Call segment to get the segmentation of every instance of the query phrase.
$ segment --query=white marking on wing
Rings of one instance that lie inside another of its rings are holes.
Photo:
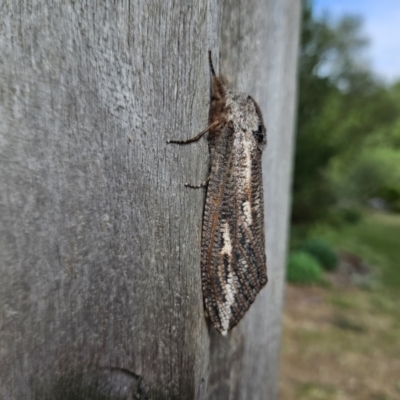
[[[228,272],[226,280],[225,279],[223,257],[221,257],[221,263],[219,267],[220,275],[220,279],[223,279],[225,291],[224,296],[222,303],[223,304],[219,304],[219,312],[221,320],[222,334],[226,336],[229,326],[230,320],[232,313],[232,307],[235,303],[236,289],[234,283],[234,277],[231,271]],[[229,226],[227,222],[222,223],[223,246],[221,251],[221,255],[228,255],[230,262],[232,258],[232,242],[231,240]],[[230,270],[232,265],[229,265]]]
[[[223,230],[222,232],[223,236],[223,240],[224,244],[222,249],[221,252],[222,255],[227,254],[231,259],[232,255],[232,244],[230,236],[229,226],[228,223],[224,222],[223,225]]]
[[[245,219],[246,225],[252,225],[253,221],[252,217],[252,213],[251,206],[249,201],[245,201],[243,204],[243,208]]]

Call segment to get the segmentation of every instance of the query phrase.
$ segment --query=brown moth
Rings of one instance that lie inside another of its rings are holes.
[[[232,92],[226,89],[221,77],[216,76],[209,51],[209,60],[212,77],[211,88],[211,101],[209,115],[209,126],[194,138],[182,141],[172,140],[167,143],[187,144],[199,140],[207,131],[210,154],[210,167],[208,179],[199,186],[185,185],[196,188],[206,186],[207,190],[203,220],[201,252],[201,270],[203,297],[206,310],[215,328],[224,335],[238,323],[254,301],[256,296],[267,282],[264,225],[264,212],[261,159],[263,150],[266,144],[266,133],[261,112],[256,102],[248,95]]]

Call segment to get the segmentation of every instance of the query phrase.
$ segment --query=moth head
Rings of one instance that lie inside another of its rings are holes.
[[[262,114],[260,109],[258,105],[255,101],[251,96],[248,96],[247,99],[249,101],[253,104],[256,117],[257,126],[257,130],[253,130],[253,134],[258,144],[258,149],[263,150],[266,145],[266,129],[263,120]]]

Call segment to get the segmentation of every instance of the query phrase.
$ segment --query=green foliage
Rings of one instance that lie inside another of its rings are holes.
[[[391,211],[398,213],[400,213],[400,189],[399,185],[397,185],[393,186],[389,184],[380,188],[376,194],[376,196],[384,199],[388,204]]]
[[[351,155],[351,159],[343,155],[332,161],[327,176],[332,184],[332,188],[337,197],[345,201],[355,203],[360,202],[365,203],[369,198],[373,197],[382,196],[391,203],[395,203],[400,197],[400,170],[398,167],[400,164],[400,151],[392,148],[380,146],[376,147],[365,146],[357,155]]]
[[[303,251],[313,256],[320,264],[324,269],[330,271],[335,269],[337,265],[338,261],[336,254],[328,244],[322,240],[314,238],[312,238],[303,243],[300,248]]]
[[[336,213],[342,221],[348,224],[354,224],[358,223],[362,220],[363,216],[362,212],[359,208],[351,207],[347,207],[345,208],[341,208],[336,211]]]
[[[303,251],[293,251],[289,256],[287,270],[287,280],[292,283],[309,284],[320,282],[323,272],[322,268],[319,263],[314,257],[307,253]]]
[[[395,175],[398,170],[400,149],[400,82],[388,88],[381,84],[366,67],[367,63],[360,62],[362,55],[368,44],[361,30],[362,26],[360,18],[352,16],[346,16],[339,20],[332,20],[327,17],[317,19],[313,15],[311,1],[303,1],[303,21],[302,25],[299,79],[299,93],[297,139],[295,155],[295,165],[292,219],[294,223],[304,223],[309,224],[328,217],[331,209],[337,207],[354,208],[364,203],[369,198],[375,196],[390,187],[396,190],[400,180]],[[392,209],[400,208],[400,199],[394,199]]]

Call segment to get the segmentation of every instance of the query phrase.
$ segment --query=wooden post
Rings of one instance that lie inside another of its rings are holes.
[[[282,306],[290,196],[290,183],[294,137],[293,136],[295,118],[297,61],[301,2],[289,0],[228,0],[224,2],[221,27],[221,69],[236,90],[251,94],[259,104],[264,114],[264,119],[267,129],[267,147],[264,151],[263,172],[265,199],[265,219],[267,247],[267,265],[269,281],[235,331],[225,340],[212,332],[211,339],[211,372],[209,390],[209,399],[261,399],[272,400],[277,399]]]
[[[286,241],[295,96],[295,75],[300,5],[286,0],[227,1],[221,9],[217,2],[157,1],[86,2],[79,0],[68,2],[60,1],[6,2],[1,6],[0,43],[0,240],[0,378],[0,399],[125,399],[137,397],[195,399],[215,398],[218,389],[224,398],[272,398],[276,394],[284,257]],[[264,111],[269,137],[265,158],[266,216],[270,283],[244,320],[225,342],[207,325],[203,312],[200,273],[200,239],[204,192],[184,188],[184,182],[201,182],[207,174],[208,153],[206,140],[183,148],[165,145],[168,138],[189,138],[207,125],[209,101],[209,73],[206,54],[210,48],[216,57],[221,49],[221,68],[235,88],[253,95]],[[224,379],[219,380],[217,372],[228,359],[234,360],[229,370],[224,367]]]

